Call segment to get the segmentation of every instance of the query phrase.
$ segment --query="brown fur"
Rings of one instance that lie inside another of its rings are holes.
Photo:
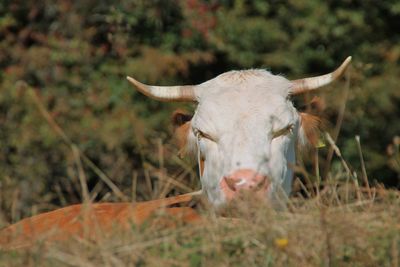
[[[301,118],[301,128],[303,129],[305,137],[306,137],[308,141],[311,145],[316,146],[318,143],[320,135],[320,126],[321,128],[322,121],[319,117],[308,113],[300,112],[299,114]]]
[[[191,126],[191,124],[190,122],[186,122],[186,123],[176,128],[174,136],[179,149],[179,156],[181,157],[186,153],[186,149],[188,141],[188,137]]]
[[[173,113],[172,117],[172,121],[174,128],[174,138],[176,142],[179,149],[179,156],[181,157],[186,153],[186,149],[187,145],[189,132],[191,128],[191,126],[190,121],[192,117],[193,116],[182,110],[177,110]]]
[[[192,223],[200,220],[200,216],[192,208],[186,207],[168,207],[172,205],[186,203],[194,198],[189,195],[182,195],[174,197],[138,203],[102,203],[82,205],[82,204],[74,205],[52,211],[27,218],[0,231],[0,248],[11,249],[27,247],[40,240],[48,242],[55,241],[64,241],[69,240],[75,237],[83,237],[97,240],[102,237],[112,233],[112,229],[121,230],[128,230],[131,224],[139,225],[149,221],[151,226],[161,227],[165,226],[168,227],[175,226],[178,221],[185,223]],[[166,217],[156,217],[155,220],[150,220],[158,211],[166,214]]]
[[[311,112],[315,114],[320,114],[325,110],[326,106],[325,100],[317,96],[314,96],[310,102],[308,106],[309,106],[309,111],[306,112],[310,113]]]
[[[175,129],[175,137],[179,150],[179,156],[182,157],[187,153],[187,149],[188,135],[191,127],[190,122],[187,122]],[[204,174],[203,173],[204,167],[204,159],[201,159],[200,162],[200,175]]]
[[[186,154],[187,150],[185,149],[187,148],[188,138],[189,132],[191,128],[191,123],[190,121],[192,117],[193,116],[182,110],[176,110],[173,114],[172,118],[173,124],[175,127],[175,131],[174,135],[179,149],[179,156],[182,157]],[[204,159],[200,159],[200,175],[202,175],[204,170]]]
[[[172,117],[172,122],[174,126],[174,127],[178,127],[183,125],[184,124],[185,124],[191,120],[193,116],[187,112],[183,110],[179,109],[175,111],[174,110]]]

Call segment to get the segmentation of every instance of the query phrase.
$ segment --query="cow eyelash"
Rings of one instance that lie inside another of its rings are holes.
[[[194,134],[196,137],[208,139],[209,140],[215,142],[215,139],[208,134],[201,131],[202,130],[197,129],[193,129]]]
[[[293,124],[289,124],[289,125],[277,131],[273,132],[272,137],[272,139],[285,135],[289,133],[292,133],[294,126]]]

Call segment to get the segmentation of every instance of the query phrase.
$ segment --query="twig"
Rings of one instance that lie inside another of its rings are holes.
[[[188,193],[184,195],[194,196],[198,196],[202,195],[203,191],[202,193],[202,190],[198,190],[190,193]]]
[[[161,138],[158,138],[157,140],[158,154],[159,170],[158,175],[159,178],[156,190],[153,193],[153,197],[155,197],[155,195],[159,194],[163,185],[163,179],[162,179],[165,174],[164,165],[164,149]]]
[[[149,171],[146,167],[144,170],[144,174],[146,187],[149,197],[149,199],[153,199],[153,191],[151,179],[149,172]]]
[[[322,230],[325,234],[325,253],[326,251],[324,266],[328,267],[332,266],[333,262],[333,255],[331,232],[328,226],[327,216],[327,212],[325,208],[322,208],[320,212],[320,222]]]
[[[42,115],[46,120],[51,127],[73,151],[74,144],[77,147],[56,122],[46,109],[40,99],[37,92],[33,88],[29,87],[29,91],[37,107]],[[79,154],[85,164],[87,164],[98,176],[113,192],[114,194],[122,200],[125,201],[128,199],[111,180],[108,176],[97,167],[83,152],[78,149]],[[23,86],[27,86],[26,84]]]
[[[136,197],[137,185],[137,181],[138,175],[137,171],[133,171],[132,176],[132,189],[131,187],[132,200],[130,201],[135,202],[136,202],[137,196]]]
[[[55,185],[56,194],[57,194],[62,206],[66,206],[67,204],[67,202],[62,192],[60,184],[57,182]]]
[[[316,182],[316,194],[318,198],[320,194],[320,192],[319,191],[321,183],[320,173],[319,164],[319,150],[317,146],[315,149],[315,173],[317,181]]]
[[[163,175],[165,176],[158,175],[162,180],[168,184],[171,184],[185,191],[186,192],[192,192],[193,190],[192,188],[184,184],[176,179],[173,178],[168,176],[169,175]],[[157,173],[159,171],[152,166],[148,166],[151,170]],[[187,174],[185,173],[184,173],[179,176],[180,177],[181,177]]]
[[[343,121],[346,108],[346,106],[348,98],[350,85],[350,72],[351,71],[347,70],[345,76],[346,80],[344,93],[342,105],[341,105],[336,123],[335,128],[333,132],[333,138],[334,142],[336,142],[338,137],[339,137],[340,131]],[[330,167],[333,155],[334,152],[332,148],[330,149],[329,149],[327,157],[325,166],[324,177],[327,177]]]
[[[391,246],[391,256],[392,260],[391,262],[391,266],[395,267],[399,266],[399,257],[398,240],[398,232],[396,231],[393,238]]]
[[[19,206],[20,189],[16,188],[13,193],[12,196],[11,213],[11,219],[12,221],[16,221],[20,219],[20,215],[18,207],[20,207]]]
[[[311,194],[309,192],[307,188],[303,183],[297,176],[296,179],[300,185],[300,186],[306,194],[309,199],[311,198]]]
[[[51,259],[55,259],[65,264],[72,266],[89,266],[87,267],[95,266],[95,264],[93,264],[85,259],[76,255],[72,255],[58,250],[53,249],[55,248],[50,247],[49,251],[46,253],[46,257]]]
[[[71,146],[75,161],[76,164],[78,169],[78,175],[81,187],[82,195],[82,201],[85,203],[90,203],[90,199],[89,192],[87,185],[87,180],[85,175],[80,157],[79,151],[76,145],[73,145]]]
[[[358,150],[360,158],[362,172],[364,183],[368,190],[368,195],[369,199],[372,199],[372,196],[370,187],[366,170],[365,163],[363,157],[360,141],[360,136],[358,135],[356,135],[355,138],[357,145]]]
[[[103,188],[104,187],[104,183],[102,181],[98,181],[94,187],[93,187],[91,192],[90,193],[91,198],[90,201],[93,202],[94,202],[99,193]]]
[[[356,188],[357,196],[357,198],[360,202],[361,200],[361,196],[358,182],[357,178],[351,171],[348,165],[342,156],[342,155],[339,148],[337,146],[331,136],[327,132],[325,133],[326,139],[341,162],[346,171],[348,179],[349,178],[351,177],[353,181]]]
[[[124,195],[122,191],[119,190],[119,189],[104,172],[99,169],[83,152],[80,152],[83,160],[99,177],[113,192],[114,194],[122,200],[124,201],[128,201],[128,197]]]
[[[292,169],[294,173],[297,173],[302,174],[306,183],[306,185],[303,184],[305,183],[302,183],[303,187],[308,189],[306,193],[307,193],[308,197],[312,197],[316,196],[316,192],[314,190],[314,186],[307,172],[304,167],[303,163],[302,162],[298,162],[302,164],[300,165],[290,164],[289,162],[288,167]],[[308,191],[309,190],[311,191]]]

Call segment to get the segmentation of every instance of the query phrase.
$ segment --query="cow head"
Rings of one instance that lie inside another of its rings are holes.
[[[289,194],[291,190],[293,173],[290,166],[295,164],[295,149],[297,140],[304,142],[308,139],[312,139],[312,133],[319,119],[306,114],[299,113],[293,105],[290,96],[318,88],[327,84],[341,76],[351,61],[349,56],[338,69],[331,73],[321,76],[290,81],[281,76],[271,74],[267,71],[258,69],[227,72],[201,84],[193,86],[152,86],[143,84],[130,77],[127,79],[133,84],[145,95],[160,101],[192,101],[198,104],[193,117],[178,112],[174,116],[174,121],[179,127],[178,132],[181,137],[181,145],[194,152],[198,155],[199,162],[202,166],[201,179],[203,190],[212,204],[217,207],[235,198],[245,192],[260,196],[265,199],[274,200],[279,192]]]

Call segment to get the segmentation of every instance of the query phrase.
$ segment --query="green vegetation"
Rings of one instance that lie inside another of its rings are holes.
[[[143,200],[187,192],[200,188],[194,164],[179,158],[177,148],[171,141],[170,113],[178,107],[194,108],[185,104],[161,103],[148,99],[131,88],[125,77],[130,75],[146,83],[165,85],[199,83],[231,69],[266,68],[276,74],[281,73],[292,79],[324,73],[332,70],[348,56],[353,56],[353,64],[349,74],[349,90],[342,81],[318,93],[325,109],[319,112],[327,122],[327,131],[337,138],[337,144],[360,185],[364,185],[360,155],[354,135],[359,135],[368,178],[371,185],[383,184],[387,187],[398,188],[400,179],[400,89],[400,2],[393,0],[380,1],[262,0],[180,1],[145,0],[123,1],[49,1],[20,1],[2,0],[0,7],[0,224],[14,222],[28,215],[83,201],[79,179],[84,175],[92,198],[96,201]],[[301,209],[288,214],[266,215],[272,223],[265,221],[244,236],[226,235],[230,225],[211,224],[204,229],[170,233],[165,235],[180,235],[174,242],[153,248],[139,248],[137,254],[125,253],[120,260],[134,259],[138,266],[142,260],[138,255],[158,255],[154,262],[164,257],[167,265],[176,265],[166,260],[173,255],[194,267],[204,263],[206,255],[213,264],[229,265],[234,262],[257,266],[279,262],[283,266],[303,263],[299,255],[305,255],[304,265],[320,265],[327,259],[322,247],[324,231],[320,230],[320,208]],[[348,266],[388,265],[398,247],[398,196],[384,199],[364,209],[342,207],[326,213],[327,221],[333,221],[332,235],[341,240],[332,260],[342,266],[348,260]],[[343,181],[349,178],[335,154],[330,164],[330,146],[319,149],[320,174],[323,181]],[[92,261],[106,263],[106,250],[134,242],[114,239],[110,244],[91,248],[82,260],[91,261],[93,253],[99,255]],[[15,254],[16,261],[40,262],[44,260],[63,262],[80,249],[72,247],[65,255],[60,249],[53,258],[33,253],[21,258]],[[299,175],[314,197],[313,183],[317,180],[312,150],[304,159],[305,168],[310,174],[299,171]],[[274,247],[275,238],[289,238],[288,247],[284,250]],[[299,107],[306,106],[312,96],[294,98]],[[214,260],[214,251],[224,251],[223,257]],[[118,260],[119,254],[111,251],[112,259]],[[297,219],[286,220],[285,216]]]

